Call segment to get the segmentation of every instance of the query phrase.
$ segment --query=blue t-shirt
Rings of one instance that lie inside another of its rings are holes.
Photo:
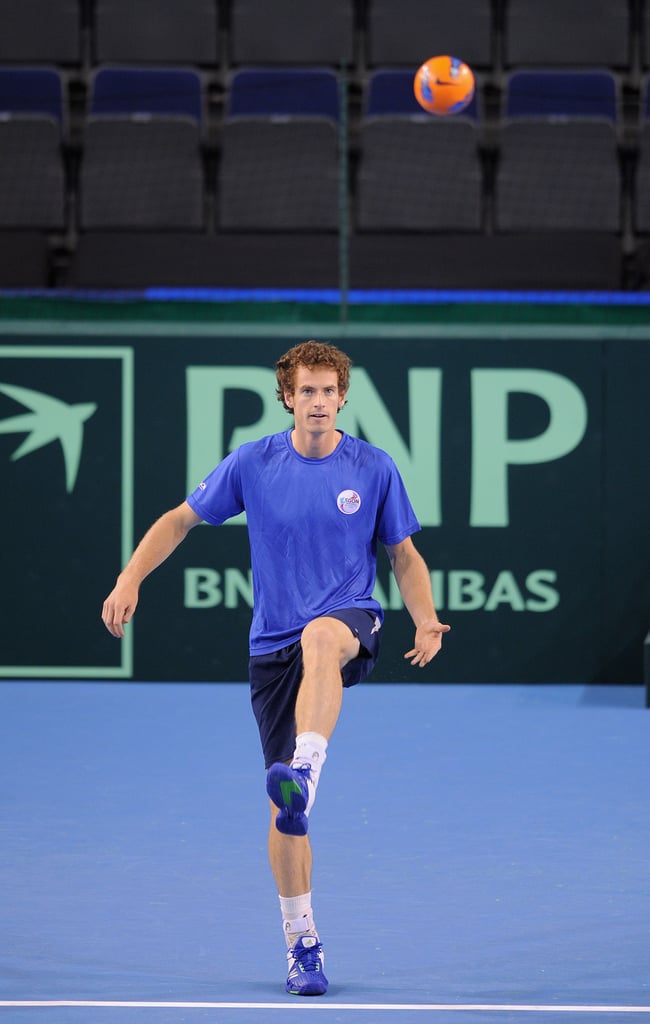
[[[400,475],[390,455],[362,440],[344,433],[335,450],[324,459],[304,458],[293,448],[290,429],[241,446],[225,458],[186,500],[204,521],[217,525],[245,510],[247,515],[253,580],[254,609],[250,635],[250,654],[270,653],[298,640],[306,623],[317,617],[347,606],[367,609],[383,618],[382,610],[372,595],[375,583],[377,542],[393,546],[420,529]]]

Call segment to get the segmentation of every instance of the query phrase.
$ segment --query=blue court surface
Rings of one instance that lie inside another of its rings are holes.
[[[262,762],[246,684],[166,684],[8,681],[0,684],[0,1022],[10,1024],[335,1024],[612,1024],[650,1020],[650,716],[641,687],[363,684],[345,693],[343,712],[330,746],[310,826],[315,857],[313,886],[315,917],[325,948],[328,995],[310,1000],[284,994],[285,960],[278,901],[266,856],[268,814]]]

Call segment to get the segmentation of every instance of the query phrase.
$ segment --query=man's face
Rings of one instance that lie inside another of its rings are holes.
[[[346,399],[338,390],[338,376],[335,370],[328,368],[320,368],[310,369],[304,366],[299,366],[296,372],[294,393],[285,392],[285,402],[293,411],[296,430],[306,430],[311,433],[324,433],[335,430],[336,415]]]

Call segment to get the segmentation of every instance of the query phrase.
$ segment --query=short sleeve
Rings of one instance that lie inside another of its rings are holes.
[[[211,524],[218,525],[243,511],[244,507],[238,451],[234,451],[224,458],[187,498],[187,503],[202,519]]]
[[[378,516],[377,535],[380,542],[385,545],[391,546],[399,543],[407,537],[419,531],[421,527],[408,496],[403,480],[393,460],[389,458],[387,480],[384,497]]]

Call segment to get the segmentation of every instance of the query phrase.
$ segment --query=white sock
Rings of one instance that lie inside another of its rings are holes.
[[[311,892],[294,897],[279,897],[283,922],[283,929],[288,950],[294,947],[300,935],[309,934],[317,936],[311,904]]]
[[[309,797],[305,813],[308,815],[313,805],[319,778],[320,771],[326,760],[326,754],[328,743],[325,737],[315,732],[305,732],[297,735],[293,759],[291,764],[291,768],[310,768],[310,777],[308,781]]]

